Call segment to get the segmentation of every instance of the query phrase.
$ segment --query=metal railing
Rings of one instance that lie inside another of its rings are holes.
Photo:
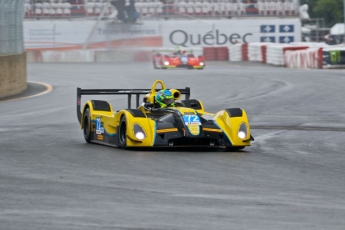
[[[257,16],[260,17],[299,17],[299,6],[294,0],[135,0],[135,7],[137,11],[142,19],[149,18],[158,18],[162,17],[167,18],[214,18],[247,17]],[[109,0],[25,0],[25,18],[29,19],[42,18],[48,18],[52,19],[57,18],[79,18],[83,17],[90,18],[97,18],[105,7],[104,16],[117,15],[117,9],[111,4]]]

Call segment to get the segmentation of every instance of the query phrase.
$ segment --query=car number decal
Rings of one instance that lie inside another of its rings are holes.
[[[182,116],[185,124],[187,125],[191,125],[193,124],[197,125],[201,125],[201,122],[199,116],[195,115],[184,115],[186,116]]]
[[[100,134],[104,133],[104,130],[103,125],[101,121],[101,118],[96,118],[96,134]]]
[[[184,56],[182,56],[181,59],[182,62],[184,62],[188,61],[188,58]]]

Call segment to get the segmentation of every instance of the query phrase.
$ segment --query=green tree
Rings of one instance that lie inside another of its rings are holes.
[[[323,18],[327,27],[330,27],[337,23],[341,23],[344,22],[344,0],[300,0],[300,5],[307,4],[308,4],[309,8],[308,12],[311,18]]]

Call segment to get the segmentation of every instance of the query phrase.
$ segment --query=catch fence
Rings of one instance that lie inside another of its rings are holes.
[[[24,2],[24,0],[0,0],[0,56],[15,54],[19,54],[24,52],[23,31]]]

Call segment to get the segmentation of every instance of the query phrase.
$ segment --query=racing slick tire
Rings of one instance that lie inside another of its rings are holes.
[[[157,66],[155,61],[153,61],[153,68],[155,69],[159,69]]]
[[[91,142],[91,127],[90,112],[89,108],[87,108],[84,113],[83,120],[83,135],[86,142],[89,143]]]
[[[118,146],[123,149],[126,149],[127,145],[127,131],[126,118],[127,117],[123,116],[120,121],[119,131],[118,138]]]

